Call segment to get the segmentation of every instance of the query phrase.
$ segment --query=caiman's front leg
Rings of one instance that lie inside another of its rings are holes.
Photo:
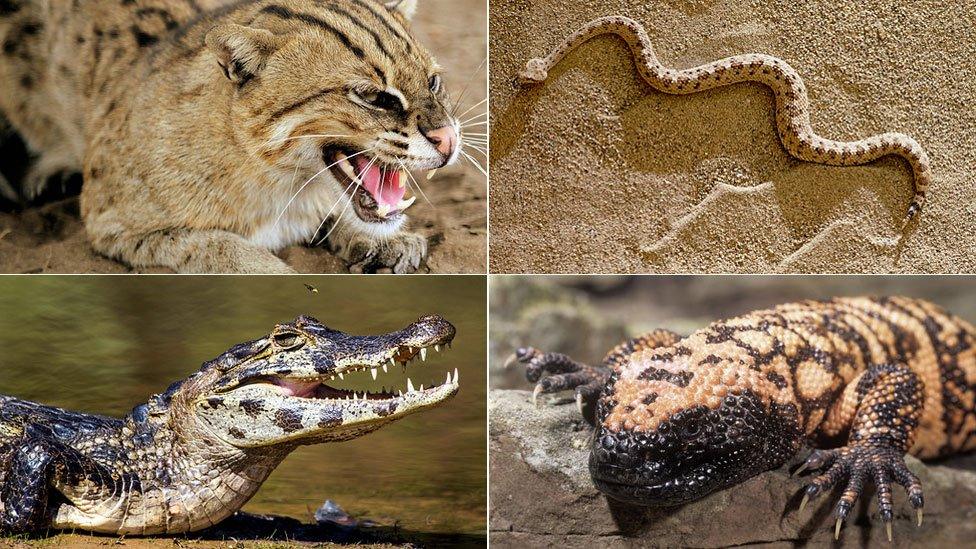
[[[537,382],[533,395],[533,402],[540,393],[552,393],[575,388],[577,406],[582,415],[584,401],[591,403],[597,399],[612,373],[625,364],[631,354],[637,351],[671,345],[680,340],[682,336],[667,330],[656,330],[623,342],[610,351],[603,360],[601,366],[590,366],[576,361],[566,355],[559,353],[544,353],[532,347],[520,348],[505,362],[506,369],[517,362],[526,364],[526,377],[531,382]],[[542,379],[543,374],[549,375]]]
[[[49,481],[48,471],[54,455],[46,442],[35,442],[27,440],[17,445],[13,450],[3,484],[0,488],[0,498],[3,502],[3,512],[0,516],[0,532],[15,534],[30,532],[47,526],[49,518],[47,512]]]
[[[3,503],[3,511],[0,515],[0,533],[19,534],[50,528],[52,515],[48,506],[52,489],[56,491],[58,486],[77,486],[85,479],[102,489],[114,493],[116,488],[114,478],[104,467],[76,450],[62,443],[46,432],[38,436],[28,433],[13,449],[5,478],[0,490],[0,499]]]
[[[891,483],[892,479],[907,490],[910,503],[916,509],[918,526],[922,520],[923,495],[920,480],[905,466],[904,457],[913,444],[923,405],[923,383],[907,366],[886,364],[872,367],[863,374],[852,394],[846,394],[834,407],[852,406],[856,409],[847,446],[835,449],[814,451],[799,470],[827,468],[806,487],[801,510],[809,500],[821,494],[846,477],[847,486],[836,508],[835,538],[839,537],[840,528],[863,489],[865,482],[874,482],[877,490],[879,516],[885,524],[888,540],[892,538],[891,526],[893,513]]]

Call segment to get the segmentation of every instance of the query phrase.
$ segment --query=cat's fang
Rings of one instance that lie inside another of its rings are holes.
[[[398,210],[402,211],[410,207],[416,200],[416,196],[413,196],[408,199],[403,199],[398,203],[397,208]]]
[[[345,175],[347,175],[351,180],[355,182],[360,183],[359,179],[356,175],[354,169],[352,165],[344,154],[340,153],[336,156],[338,165]]]
[[[426,180],[431,180],[434,176],[437,171],[437,169],[433,169],[428,172],[426,178],[428,179]]]
[[[407,171],[405,170],[401,170],[398,175],[398,186],[399,188],[403,188],[406,184],[407,178],[409,175]]]

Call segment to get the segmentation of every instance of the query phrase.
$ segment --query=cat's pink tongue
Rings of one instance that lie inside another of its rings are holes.
[[[383,170],[374,163],[367,168],[369,161],[361,156],[355,157],[356,170],[365,188],[372,196],[379,206],[386,205],[389,211],[396,210],[406,191],[406,185],[400,186],[400,170]]]

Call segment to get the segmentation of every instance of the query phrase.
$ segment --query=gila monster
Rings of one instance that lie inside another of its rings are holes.
[[[595,403],[596,423],[588,467],[596,488],[616,500],[644,506],[671,506],[688,502],[783,465],[806,445],[815,448],[797,471],[820,471],[806,486],[801,507],[836,485],[847,484],[836,506],[835,538],[867,482],[877,489],[878,511],[890,541],[893,516],[891,481],[905,487],[919,527],[922,523],[923,493],[921,483],[903,462],[906,452],[921,458],[936,458],[976,448],[976,331],[972,325],[927,301],[902,297],[860,297],[791,303],[717,322],[686,337],[660,329],[622,343],[608,353],[600,366],[588,366],[562,354],[520,347],[505,365],[524,363],[528,380],[537,383],[533,396],[574,388],[581,413],[583,400]]]

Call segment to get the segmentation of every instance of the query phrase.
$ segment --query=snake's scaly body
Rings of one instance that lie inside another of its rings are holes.
[[[920,213],[932,177],[927,154],[917,141],[905,134],[889,132],[854,141],[838,141],[826,139],[816,134],[810,124],[809,115],[810,106],[805,86],[799,74],[783,60],[769,55],[753,53],[733,56],[684,70],[668,68],[657,59],[649,37],[643,27],[632,19],[621,16],[608,16],[591,21],[567,37],[547,57],[531,59],[519,76],[523,83],[541,83],[547,78],[549,70],[571,50],[595,36],[603,34],[615,34],[624,39],[637,58],[637,67],[640,74],[654,89],[665,93],[683,95],[746,81],[763,83],[774,92],[776,105],[776,124],[781,142],[791,155],[801,160],[835,166],[863,165],[888,155],[900,155],[911,165],[914,175],[914,196],[905,216],[903,226]]]

